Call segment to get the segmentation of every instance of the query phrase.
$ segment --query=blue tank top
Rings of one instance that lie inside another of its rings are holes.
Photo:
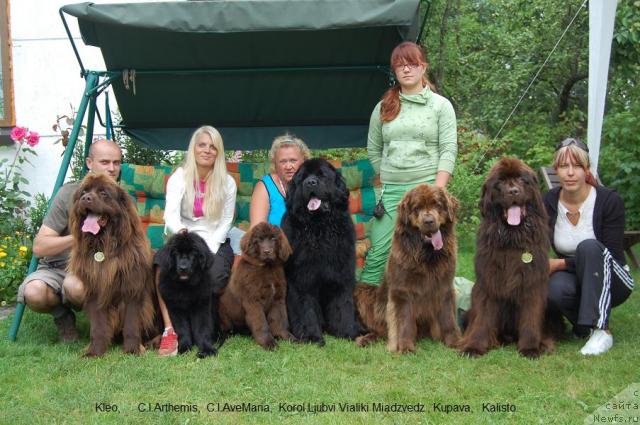
[[[269,197],[269,207],[268,223],[275,225],[280,226],[282,218],[286,210],[285,199],[278,189],[274,181],[270,175],[267,175],[262,178],[262,182],[265,184]]]

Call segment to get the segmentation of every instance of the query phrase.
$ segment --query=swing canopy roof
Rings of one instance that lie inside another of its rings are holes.
[[[101,48],[107,70],[118,73],[112,84],[122,118],[121,124],[128,134],[146,146],[161,149],[185,149],[192,131],[200,125],[209,124],[219,129],[228,149],[267,149],[276,135],[289,131],[304,139],[313,148],[364,146],[371,112],[390,83],[389,59],[392,49],[403,40],[415,40],[419,29],[419,0],[214,0],[147,3],[107,4],[82,3],[64,6],[60,11],[77,18],[83,43]]]

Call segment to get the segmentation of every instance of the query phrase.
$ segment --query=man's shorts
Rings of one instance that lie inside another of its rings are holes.
[[[55,294],[61,297],[63,305],[68,303],[64,292],[63,281],[67,274],[64,269],[58,268],[54,268],[46,264],[39,263],[37,270],[28,275],[18,289],[17,301],[21,303],[25,303],[24,298],[24,292],[27,283],[34,280],[41,280],[54,290]]]

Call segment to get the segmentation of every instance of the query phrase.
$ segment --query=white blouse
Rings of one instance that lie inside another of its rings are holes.
[[[558,200],[558,214],[554,230],[554,244],[558,253],[567,256],[573,256],[579,243],[587,239],[596,239],[593,227],[593,215],[596,197],[596,192],[595,188],[591,187],[590,193],[579,209],[580,213],[578,223],[574,226],[569,220],[566,214],[569,210]]]
[[[166,200],[164,216],[165,226],[165,234],[174,234],[185,228],[190,232],[194,232],[203,238],[212,252],[217,253],[220,245],[225,242],[234,217],[236,196],[237,188],[234,180],[231,176],[227,175],[225,186],[225,196],[224,205],[220,219],[212,222],[204,217],[185,217],[181,212],[181,207],[182,201],[185,191],[184,170],[180,167],[175,170],[168,180],[166,190]],[[190,205],[190,211],[193,211],[193,205]]]

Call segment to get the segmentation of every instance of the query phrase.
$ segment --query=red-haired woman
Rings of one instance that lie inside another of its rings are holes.
[[[412,42],[403,42],[394,49],[391,55],[391,66],[396,78],[396,84],[388,90],[372,112],[369,129],[367,147],[369,160],[380,177],[383,188],[381,198],[385,211],[384,215],[373,223],[371,239],[372,243],[360,280],[367,283],[376,285],[380,284],[390,249],[396,219],[397,205],[406,192],[419,184],[427,183],[445,187],[452,173],[457,153],[456,115],[451,103],[445,98],[435,93],[433,85],[427,79],[428,64],[421,47]]]
[[[545,195],[544,201],[549,217],[549,224],[552,245],[559,258],[550,259],[550,278],[548,300],[550,311],[560,312],[571,321],[578,336],[591,336],[580,352],[584,355],[599,355],[609,350],[613,344],[613,338],[608,328],[610,309],[625,301],[633,290],[633,280],[625,263],[623,244],[625,220],[624,203],[615,190],[599,186],[591,172],[587,145],[578,140],[570,138],[558,143],[553,165],[560,181],[560,187],[554,188]]]

